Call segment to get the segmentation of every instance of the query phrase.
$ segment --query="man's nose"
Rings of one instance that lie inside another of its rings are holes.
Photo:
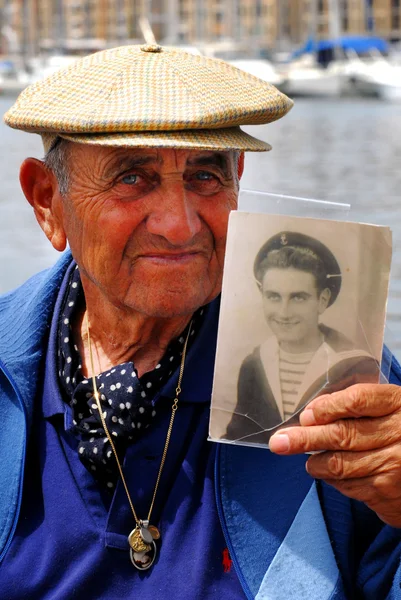
[[[286,319],[290,317],[290,308],[288,299],[283,298],[281,302],[280,301],[279,309],[278,313],[281,318]]]
[[[184,186],[184,181],[178,181],[176,182],[170,182],[161,189],[159,204],[154,209],[149,216],[147,220],[147,228],[150,233],[164,237],[167,240],[173,245],[182,246],[191,242],[193,238],[201,229],[201,220],[198,214],[196,206]]]

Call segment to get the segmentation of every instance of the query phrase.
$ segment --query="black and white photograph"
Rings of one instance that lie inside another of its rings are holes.
[[[229,228],[216,359],[209,435],[212,440],[247,445],[268,446],[271,435],[280,427],[298,424],[299,413],[316,396],[341,390],[357,383],[377,383],[379,378],[391,257],[391,233],[389,228],[350,222],[237,212],[231,214]]]

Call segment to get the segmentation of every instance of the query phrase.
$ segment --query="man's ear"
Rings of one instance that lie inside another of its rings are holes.
[[[244,160],[245,156],[244,152],[241,152],[238,161],[238,165],[237,169],[238,171],[238,180],[240,180],[242,176],[244,169]]]
[[[331,296],[331,292],[329,288],[324,288],[320,294],[319,301],[319,314],[322,314],[326,309],[330,300]]]
[[[63,226],[62,217],[62,200],[59,192],[58,185],[55,175],[49,170],[43,162],[34,158],[28,158],[22,164],[20,170],[20,182],[24,195],[33,208],[37,220],[45,234],[56,250],[63,251],[66,247],[67,240]]]

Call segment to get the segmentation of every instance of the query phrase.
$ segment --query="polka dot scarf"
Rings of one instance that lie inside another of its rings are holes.
[[[80,460],[93,475],[95,479],[112,491],[115,486],[119,476],[117,465],[103,427],[93,394],[92,380],[83,377],[81,359],[77,346],[73,343],[71,325],[75,312],[84,305],[85,301],[78,266],[72,272],[60,315],[58,334],[58,376],[65,398],[72,408],[74,429],[79,440],[78,451]],[[178,339],[173,340],[155,369],[138,378],[133,362],[126,362],[112,368],[96,376],[97,385],[100,395],[100,401],[107,426],[115,444],[120,460],[122,460],[128,445],[134,442],[153,422],[159,409],[152,404],[152,399],[180,364],[183,348],[187,332],[187,328]],[[189,349],[202,323],[204,310],[201,308],[194,314],[190,338],[187,345]]]

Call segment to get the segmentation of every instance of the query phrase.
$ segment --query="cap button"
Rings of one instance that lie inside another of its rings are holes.
[[[146,52],[157,53],[162,51],[162,47],[160,45],[156,44],[147,44],[140,46],[140,50],[144,52]]]

